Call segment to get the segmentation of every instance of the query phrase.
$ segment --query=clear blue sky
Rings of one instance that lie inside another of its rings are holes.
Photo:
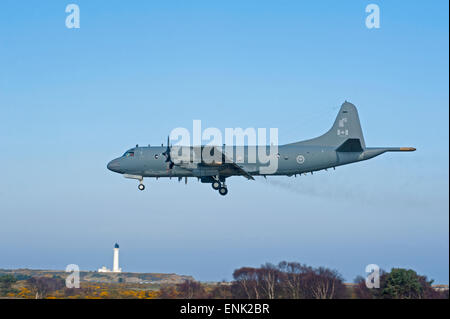
[[[234,268],[288,260],[338,269],[348,282],[363,274],[366,264],[376,263],[386,270],[392,267],[410,267],[440,283],[448,283],[449,269],[449,89],[448,1],[376,1],[381,10],[381,29],[371,31],[365,27],[365,7],[372,1],[128,1],[71,1],[81,8],[81,29],[71,31],[65,27],[67,1],[0,1],[0,147],[0,268],[22,267],[60,269],[73,262],[85,270],[94,270],[103,265],[111,267],[113,243],[121,244],[121,265],[125,271],[170,272],[192,275],[201,280],[230,279]],[[191,180],[187,186],[174,180],[148,180],[146,192],[137,191],[137,184],[105,169],[107,162],[136,144],[160,144],[174,127],[191,127],[193,118],[213,127],[278,127],[280,144],[318,136],[330,127],[344,99],[358,106],[367,146],[415,146],[417,153],[389,154],[367,161],[296,179],[284,177],[253,182],[237,177],[229,179],[229,196],[221,197],[207,185]]]

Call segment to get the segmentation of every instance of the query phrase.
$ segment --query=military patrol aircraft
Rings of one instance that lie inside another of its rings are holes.
[[[269,174],[261,172],[261,167],[265,165],[258,160],[254,162],[249,161],[248,152],[249,146],[242,146],[245,156],[239,159],[234,156],[238,151],[236,146],[232,147],[233,155],[229,157],[224,146],[216,146],[210,152],[220,155],[219,160],[211,162],[204,162],[201,154],[205,146],[189,147],[192,155],[188,161],[177,160],[173,152],[173,146],[169,146],[169,138],[166,146],[156,147],[135,147],[126,151],[124,155],[109,162],[107,168],[112,171],[122,174],[127,178],[139,180],[138,190],[145,190],[143,182],[144,177],[176,177],[180,182],[184,177],[187,184],[187,177],[196,177],[203,183],[210,183],[213,189],[218,191],[220,195],[226,195],[228,191],[225,181],[230,176],[242,176],[253,181],[255,176],[285,175],[290,176],[309,173],[352,163],[370,159],[386,152],[416,151],[411,147],[366,147],[356,107],[347,101],[341,107],[333,126],[328,132],[316,138],[278,146],[278,150],[273,160],[277,161],[277,169]],[[258,146],[268,150],[270,146]]]

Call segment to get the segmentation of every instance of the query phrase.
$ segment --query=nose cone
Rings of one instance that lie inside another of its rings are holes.
[[[107,168],[112,171],[115,172],[120,173],[120,164],[118,159],[115,159],[111,161],[107,164]]]

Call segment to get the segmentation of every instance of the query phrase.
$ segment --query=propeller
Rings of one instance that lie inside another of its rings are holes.
[[[171,170],[173,168],[174,164],[174,163],[171,158],[171,153],[170,155],[171,150],[169,142],[169,137],[168,135],[167,142],[167,147],[165,151],[165,152],[162,153],[166,158],[165,162],[168,163],[168,170]]]

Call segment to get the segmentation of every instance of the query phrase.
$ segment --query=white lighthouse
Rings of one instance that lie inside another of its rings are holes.
[[[110,270],[104,266],[102,268],[98,269],[98,272],[113,272],[118,273],[122,272],[122,270],[119,266],[119,246],[117,243],[114,245],[113,262],[113,268],[114,269]]]
[[[121,272],[121,268],[119,268],[119,245],[116,243],[114,246],[113,266],[113,272]]]

